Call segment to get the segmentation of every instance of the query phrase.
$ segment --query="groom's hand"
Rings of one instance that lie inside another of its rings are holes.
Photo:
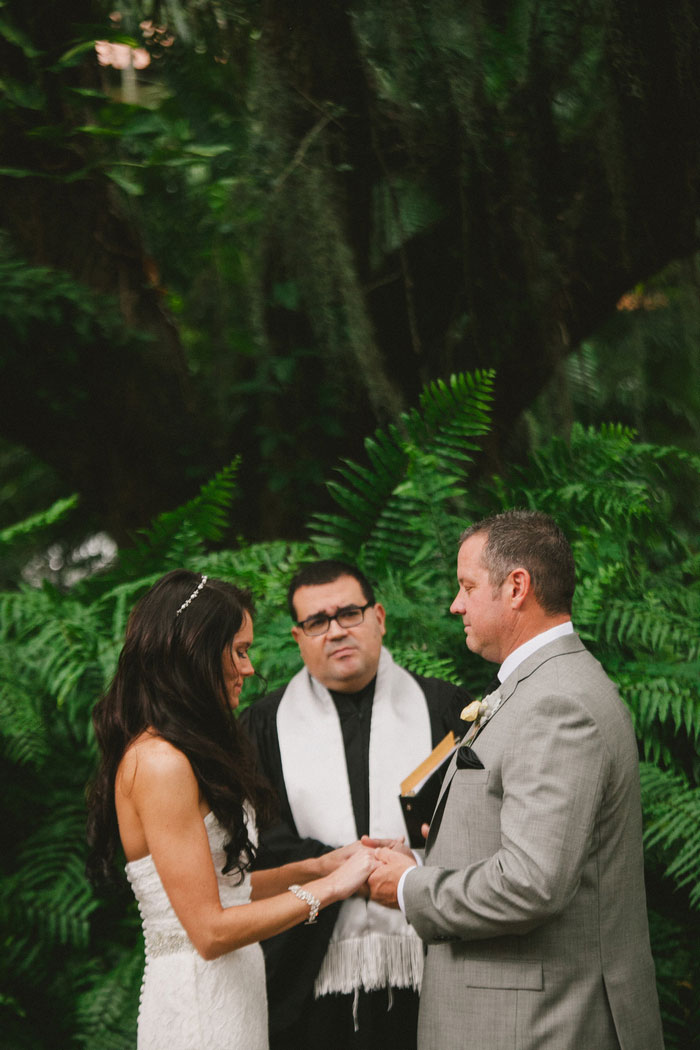
[[[398,908],[397,889],[400,878],[407,869],[416,865],[416,860],[411,851],[397,848],[390,849],[383,847],[376,849],[375,854],[380,863],[368,879],[371,899],[387,907]]]

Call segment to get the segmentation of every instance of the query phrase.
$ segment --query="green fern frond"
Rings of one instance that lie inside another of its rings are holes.
[[[460,686],[463,681],[454,661],[447,657],[436,656],[427,646],[423,647],[411,647],[391,648],[393,659],[403,668],[425,677],[436,677]]]
[[[488,432],[494,375],[491,371],[452,376],[448,384],[441,380],[428,385],[421,397],[420,408],[403,413],[397,423],[367,439],[365,443],[369,467],[345,461],[338,471],[342,480],[329,481],[328,489],[344,515],[316,515],[311,522],[312,537],[319,550],[340,549],[350,558],[358,558],[361,550],[368,565],[378,567],[387,559],[410,560],[424,538],[416,534],[415,523],[422,523],[432,531],[443,522],[450,503],[454,503],[464,490],[460,483],[482,436]],[[433,521],[426,524],[424,509]]]
[[[22,766],[42,767],[50,753],[50,741],[48,729],[34,690],[25,680],[25,672],[21,665],[23,654],[5,650],[0,661],[0,746],[4,757],[10,762]]]
[[[35,632],[38,627],[54,616],[61,603],[61,597],[54,587],[47,583],[39,590],[22,583],[17,590],[0,593],[0,639],[4,642],[11,640],[21,640]]]
[[[19,539],[25,541],[30,538],[37,540],[40,533],[62,521],[74,510],[79,501],[79,497],[75,494],[70,497],[58,500],[46,510],[33,515],[23,521],[0,530],[0,547],[11,545]]]
[[[684,730],[690,738],[697,741],[700,734],[700,697],[697,684],[700,665],[669,666],[666,674],[653,674],[653,669],[640,665],[627,673],[624,689],[625,698],[635,713],[639,731],[642,736],[652,730],[656,723],[671,722],[675,731]]]
[[[16,856],[16,872],[0,880],[0,921],[5,930],[4,945],[5,951],[0,967],[17,975],[23,972],[34,976],[49,965],[56,950],[87,949],[91,927],[91,917],[99,906],[85,876],[84,811],[80,795],[54,807],[48,822],[39,814],[35,829],[19,849]]]
[[[76,1008],[76,1044],[88,1050],[98,1047],[102,1050],[133,1050],[136,1034],[138,996],[144,965],[142,942],[140,938],[130,950],[123,951],[119,959],[107,972],[97,971],[90,976],[87,988],[80,993]]]
[[[65,601],[62,606],[60,615],[55,615],[26,640],[26,652],[33,663],[38,683],[48,694],[53,696],[57,705],[67,704],[67,712],[73,728],[82,736],[80,723],[84,713],[80,700],[83,695],[97,697],[104,686],[100,656],[102,625],[94,607],[83,605],[76,601]]]
[[[666,874],[679,886],[689,886],[690,903],[696,907],[700,905],[700,787],[690,785],[682,774],[669,772],[654,765],[642,764],[640,771],[646,825],[644,837],[646,848],[660,852],[666,864]]]
[[[697,483],[697,458],[675,448],[646,445],[634,441],[634,431],[618,425],[607,425],[598,430],[573,424],[569,443],[556,438],[534,455],[528,466],[517,470],[507,484],[504,495],[508,505],[537,506],[552,513],[558,520],[576,520],[578,530],[587,526],[595,534],[608,534],[622,542],[634,535],[638,543],[651,534],[647,525],[658,522],[658,513],[667,501],[663,480],[664,474],[681,471],[695,473]]]
[[[683,609],[677,613],[667,595],[663,600],[652,592],[637,600],[607,600],[605,618],[599,624],[599,634],[609,644],[613,642],[634,649],[653,651],[663,658],[663,653],[670,659],[675,653],[681,659],[695,659],[698,653],[697,620],[687,618]],[[698,596],[688,594],[683,597],[694,605]]]
[[[476,451],[480,447],[477,439],[487,433],[490,426],[490,407],[492,402],[495,373],[490,371],[457,374],[450,377],[449,384],[440,379],[429,384],[420,395],[419,403],[423,418],[422,423],[418,412],[409,413],[410,417],[417,424],[409,428],[413,441],[422,443],[429,440],[434,434],[434,448],[443,460],[462,467],[471,462],[470,452]]]
[[[286,594],[290,579],[302,562],[315,558],[315,553],[309,545],[301,542],[269,541],[264,543],[242,544],[238,549],[212,553],[207,556],[205,567],[211,574],[252,590],[256,600],[264,601],[266,607],[279,605],[286,610]]]
[[[133,576],[150,570],[155,561],[161,563],[166,559],[166,568],[192,564],[195,559],[203,556],[205,542],[219,540],[227,524],[227,512],[235,491],[235,482],[241,458],[237,456],[232,462],[201,487],[199,494],[189,502],[173,511],[164,512],[155,519],[148,528],[139,531],[133,548],[123,553],[122,570],[125,575]]]

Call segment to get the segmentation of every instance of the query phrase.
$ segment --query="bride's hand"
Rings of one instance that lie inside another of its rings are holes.
[[[373,850],[358,845],[358,849],[333,872],[332,878],[337,899],[345,899],[364,887],[370,874],[378,867],[379,863]]]
[[[346,845],[335,849],[323,855],[321,859],[322,861],[324,874],[330,874],[351,857],[365,848],[365,846],[361,841],[357,840]]]

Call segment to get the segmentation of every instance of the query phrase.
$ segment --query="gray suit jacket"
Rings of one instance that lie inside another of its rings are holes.
[[[646,915],[637,748],[631,721],[613,683],[575,634],[550,642],[522,663],[500,687],[504,702],[473,743],[484,768],[456,770],[454,758],[442,786],[447,793],[440,827],[429,840],[425,867],[410,871],[403,886],[407,917],[428,946],[419,1020],[419,1050],[661,1050],[663,1043]]]

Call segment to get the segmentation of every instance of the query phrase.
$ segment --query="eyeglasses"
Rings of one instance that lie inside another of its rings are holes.
[[[302,621],[298,621],[297,624],[307,636],[319,636],[327,632],[333,620],[342,628],[348,628],[356,626],[363,622],[365,610],[375,604],[370,602],[362,606],[350,606],[337,610],[333,616],[318,614],[311,616]]]

